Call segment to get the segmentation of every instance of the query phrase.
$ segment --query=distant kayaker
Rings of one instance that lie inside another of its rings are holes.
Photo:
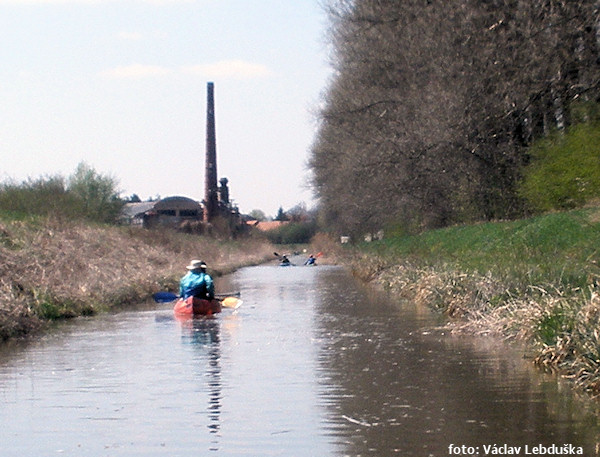
[[[316,258],[311,254],[304,264],[305,265],[316,265]]]
[[[290,265],[290,261],[285,254],[281,258],[281,265],[286,265],[284,266]]]
[[[206,263],[200,260],[192,260],[186,268],[190,271],[180,280],[180,297],[184,299],[191,297],[210,300],[214,299],[214,285],[212,277],[206,273],[207,266]]]

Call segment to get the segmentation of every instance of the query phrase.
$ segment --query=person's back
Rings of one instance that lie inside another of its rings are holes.
[[[191,296],[202,298],[205,298],[206,294],[206,284],[203,272],[190,271],[180,280],[180,296],[185,299]]]
[[[208,299],[210,300],[214,298],[214,286],[212,278],[205,272],[206,268],[206,264],[201,261],[192,261],[190,265],[187,267],[189,271],[180,281],[180,297],[185,299],[191,296],[203,299]]]

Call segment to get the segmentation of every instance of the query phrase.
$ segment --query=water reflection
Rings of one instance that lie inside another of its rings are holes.
[[[203,316],[201,317],[195,317],[177,318],[182,330],[182,343],[194,345],[207,349],[209,352],[215,348],[217,353],[220,343],[220,322],[217,316]]]
[[[399,307],[383,295],[377,296],[344,283],[344,277],[331,278],[319,277],[322,282],[315,321],[315,335],[322,344],[318,357],[321,375],[320,402],[326,416],[324,427],[348,455],[375,456],[448,456],[450,445],[466,445],[483,452],[484,447],[495,443],[522,446],[570,444],[583,447],[586,456],[595,455],[600,428],[592,415],[586,415],[571,394],[563,398],[556,382],[534,370],[518,353],[503,345],[482,347],[482,343],[490,340],[448,337],[435,330],[435,318],[427,313],[417,312],[409,303]]]
[[[208,394],[208,405],[207,409],[209,422],[207,426],[211,434],[218,434],[221,428],[222,388],[221,351],[220,321],[219,316],[204,316],[200,317],[188,317],[178,318],[182,331],[182,345],[192,345],[199,354],[197,366],[200,370],[200,379],[205,383]],[[210,451],[219,451],[218,440],[213,440]]]

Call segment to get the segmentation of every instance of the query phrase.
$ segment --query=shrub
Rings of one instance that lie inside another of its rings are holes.
[[[301,223],[290,223],[265,233],[270,242],[277,244],[302,244],[309,243],[312,238],[315,235],[317,227],[315,222],[305,222]]]
[[[80,163],[74,173],[69,179],[68,189],[70,193],[78,199],[82,205],[85,217],[91,220],[102,222],[116,222],[123,203],[118,197],[117,184],[116,180],[109,176],[105,176],[98,173],[92,168],[84,163]]]
[[[120,212],[123,202],[119,199],[116,187],[116,181],[112,178],[101,175],[85,164],[80,164],[73,175],[67,180],[59,176],[48,176],[35,179],[29,179],[19,184],[11,181],[0,184],[0,211],[6,216],[16,219],[33,216],[52,216],[74,220],[85,219],[98,222],[115,222]]]
[[[556,132],[544,139],[534,144],[530,150],[532,162],[525,170],[523,180],[520,187],[520,193],[529,203],[532,208],[539,211],[546,211],[556,209],[568,209],[580,207],[600,195],[600,122],[575,125],[566,132]]]
[[[9,181],[0,185],[0,210],[11,215],[15,218],[19,218],[23,216],[61,214],[74,212],[79,213],[79,205],[76,198],[66,190],[64,179],[58,176],[53,176],[34,179],[29,179],[20,184]]]

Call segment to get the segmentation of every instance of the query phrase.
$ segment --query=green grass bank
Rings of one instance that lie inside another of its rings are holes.
[[[53,320],[93,314],[149,299],[152,293],[162,290],[174,290],[191,258],[206,260],[213,277],[228,273],[240,267],[260,263],[273,257],[273,248],[266,241],[251,238],[238,241],[224,241],[169,231],[150,231],[138,228],[114,226],[42,217],[0,218],[0,341],[34,332]]]
[[[390,235],[384,240],[360,246],[352,264],[356,275],[389,291],[449,315],[448,326],[452,331],[494,335],[526,343],[527,352],[538,365],[572,379],[578,387],[595,395],[600,394],[600,208],[594,207],[567,212],[554,213],[518,221],[486,223],[429,231],[416,236]]]

